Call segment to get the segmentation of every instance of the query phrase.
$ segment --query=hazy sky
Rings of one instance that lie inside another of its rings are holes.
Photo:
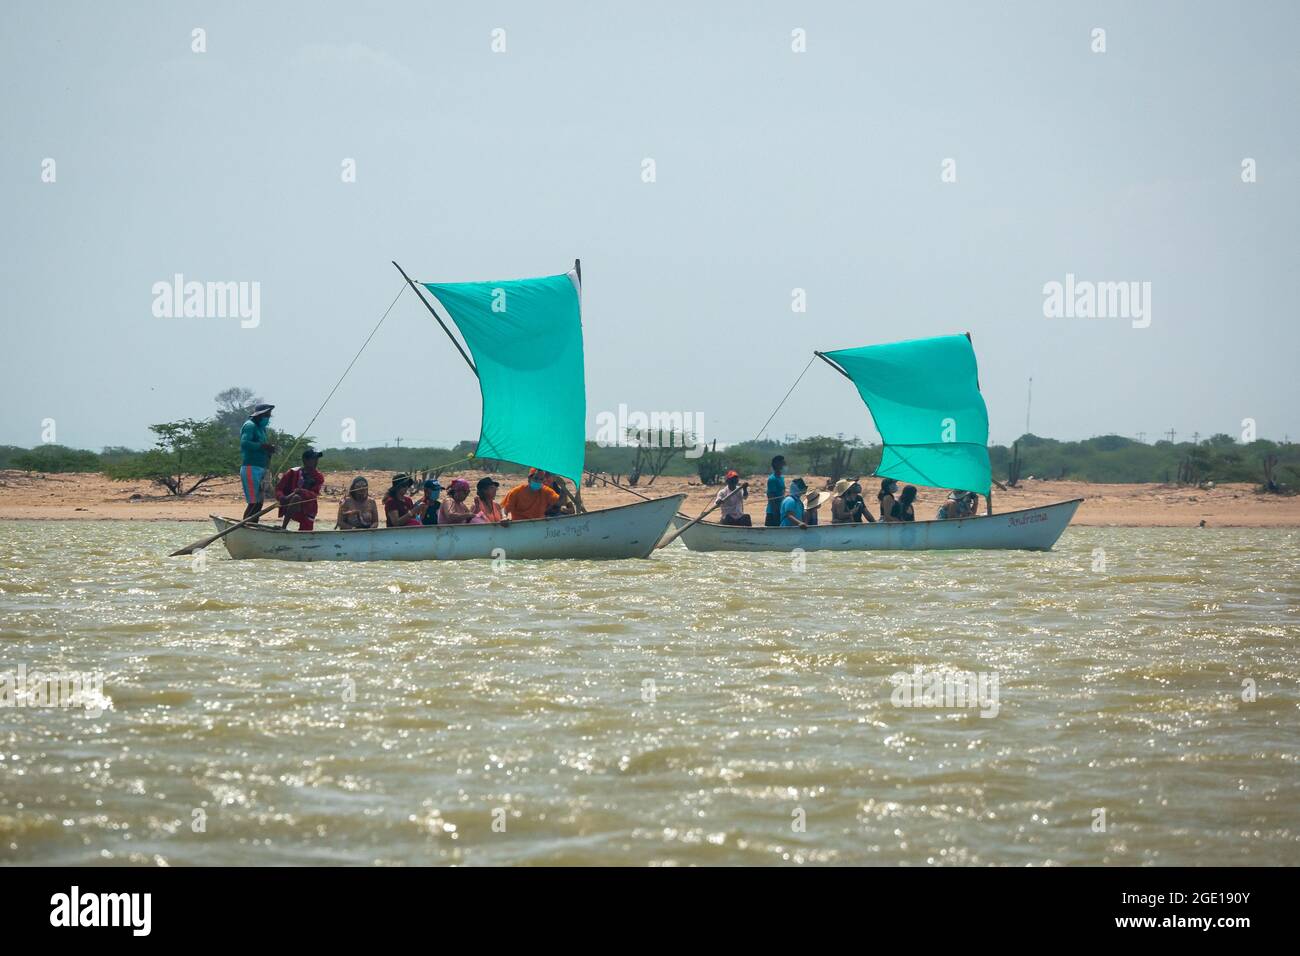
[[[149,423],[208,414],[219,389],[246,384],[277,404],[276,425],[294,431],[304,425],[402,283],[390,258],[422,280],[460,281],[557,274],[583,258],[589,434],[601,409],[702,412],[707,438],[752,438],[816,349],[832,349],[948,332],[972,333],[996,442],[1024,431],[1027,378],[1033,377],[1032,431],[1053,437],[1239,431],[1250,416],[1264,437],[1300,436],[1300,318],[1297,314],[1300,3],[731,3],[30,3],[6,5],[0,43],[1,311],[5,332],[0,443],[35,445],[49,417],[62,444],[147,446]],[[471,373],[408,291],[312,431],[327,445],[338,443],[341,418],[355,418],[359,443],[448,443],[478,436],[479,394]],[[816,362],[768,432],[875,435],[852,386]],[[1070,275],[1092,282],[1150,282],[1150,321],[1044,317],[1044,285]],[[260,320],[155,317],[152,287],[179,272],[188,280],[260,283]],[[792,312],[793,289],[806,289],[807,312]],[[806,52],[793,52],[793,30],[806,30]],[[1254,159],[1256,183],[1241,181],[1245,158]],[[195,28],[205,30],[206,52],[193,52]],[[643,182],[644,159],[654,159],[656,182]],[[343,182],[346,159],[355,160],[356,182]],[[957,182],[940,180],[951,157]]]

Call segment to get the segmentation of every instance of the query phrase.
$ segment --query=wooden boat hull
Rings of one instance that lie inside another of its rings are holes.
[[[240,527],[223,538],[231,558],[307,561],[455,560],[493,558],[512,560],[569,558],[573,559],[606,560],[648,557],[686,496],[679,495],[571,516],[513,522],[508,525],[485,524],[351,530],[288,531],[265,525]],[[239,522],[232,519],[211,516],[219,532]]]
[[[834,550],[926,550],[983,549],[1050,550],[1067,527],[1082,500],[1076,499],[1039,507],[965,519],[861,524],[820,525],[807,528],[748,528],[701,522],[687,529],[679,536],[687,548],[696,551],[790,552],[796,549],[807,551]],[[686,524],[686,519],[676,517],[673,524],[678,528]]]

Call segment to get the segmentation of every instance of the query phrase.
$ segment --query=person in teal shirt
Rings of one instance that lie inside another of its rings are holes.
[[[255,515],[263,509],[264,489],[264,477],[270,464],[270,459],[277,447],[269,441],[268,426],[274,405],[262,403],[255,406],[249,418],[241,427],[240,436],[241,465],[239,474],[241,487],[247,503],[243,518],[256,523]]]
[[[804,521],[804,505],[800,497],[806,492],[806,481],[802,478],[794,478],[790,486],[790,493],[780,503],[780,523],[782,527],[807,527]]]
[[[766,494],[765,527],[775,527],[781,525],[781,507],[786,494],[785,481],[782,475],[785,464],[784,456],[778,455],[771,460],[772,472],[767,479]]]

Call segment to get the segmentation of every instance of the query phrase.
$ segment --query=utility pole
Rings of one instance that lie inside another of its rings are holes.
[[[401,436],[395,438],[396,447],[400,449],[401,445],[402,437]]]
[[[1172,444],[1174,440],[1176,434],[1175,430],[1171,428],[1166,434],[1167,440]]]
[[[1195,445],[1199,444],[1199,431],[1193,433],[1192,440],[1193,444]]]
[[[1030,414],[1032,399],[1032,375],[1028,381],[1028,391],[1026,411],[1025,434],[1030,434]]]
[[[1138,440],[1140,443],[1144,443],[1145,435],[1146,433],[1143,431],[1139,431],[1137,434]]]

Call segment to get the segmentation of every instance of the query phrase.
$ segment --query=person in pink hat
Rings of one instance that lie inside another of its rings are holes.
[[[468,480],[458,478],[452,481],[448,489],[448,496],[443,500],[438,513],[438,525],[468,524],[473,520],[474,511],[466,502],[471,490]]]

